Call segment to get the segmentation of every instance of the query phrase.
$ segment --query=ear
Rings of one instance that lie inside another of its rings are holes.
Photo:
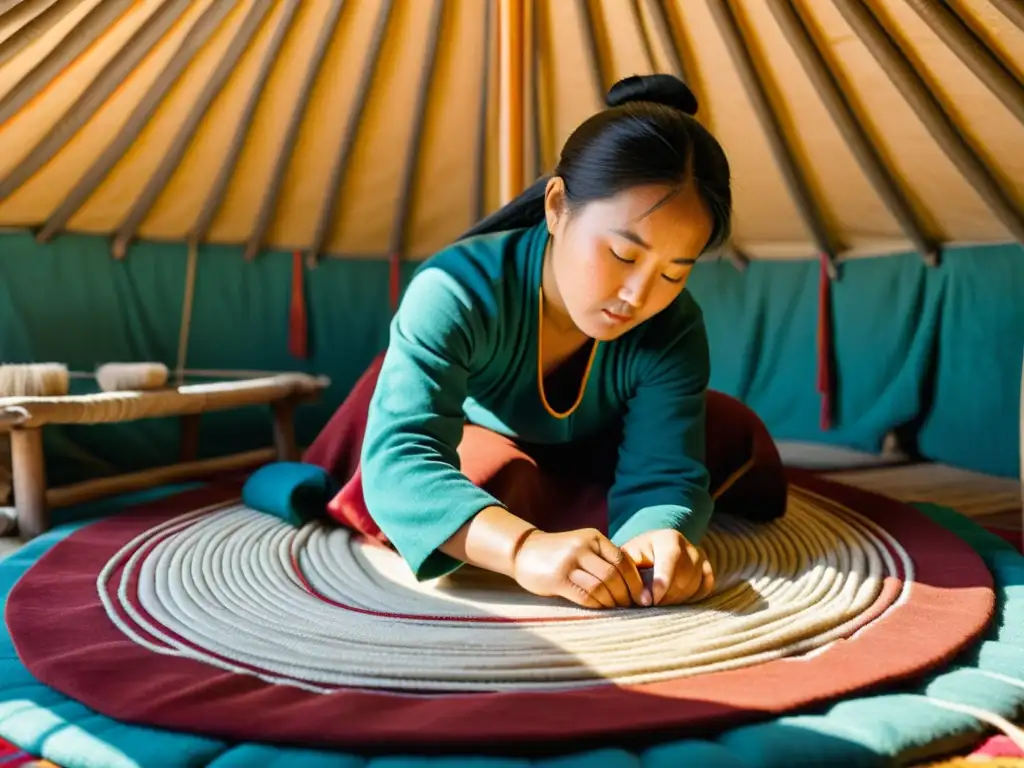
[[[547,183],[545,190],[545,215],[549,234],[553,235],[564,217],[567,209],[565,195],[565,187],[563,179],[558,176],[553,176]]]

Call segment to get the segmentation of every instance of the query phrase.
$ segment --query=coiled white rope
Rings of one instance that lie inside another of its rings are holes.
[[[638,684],[739,667],[811,653],[854,633],[872,617],[904,599],[913,579],[912,562],[897,541],[875,523],[824,497],[794,487],[786,517],[765,526],[720,516],[703,544],[716,570],[716,591],[698,605],[667,608],[591,611],[529,594],[502,577],[469,568],[434,582],[418,584],[395,552],[356,542],[345,529],[312,522],[297,530],[281,520],[234,503],[184,514],[145,532],[121,549],[98,575],[97,588],[110,618],[126,636],[158,653],[191,657],[220,668],[324,693],[345,685],[405,691],[525,690],[574,688],[608,682]],[[879,604],[886,577],[902,578],[902,591]]]

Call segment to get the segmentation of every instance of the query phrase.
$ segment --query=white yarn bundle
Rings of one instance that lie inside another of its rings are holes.
[[[151,390],[159,389],[165,386],[169,378],[169,370],[163,363],[145,363],[108,363],[98,367],[95,374],[95,378],[101,389],[106,392],[122,391]]]
[[[67,366],[59,363],[30,363],[26,364],[0,364],[0,397],[66,396],[69,392],[69,372]]]
[[[67,366],[59,363],[27,363],[23,364],[0,364],[0,397],[37,396],[63,396],[68,394],[70,388],[69,381],[70,377]],[[10,503],[12,491],[12,475],[9,437],[5,434],[0,434],[0,508]],[[13,532],[13,523],[11,517],[0,514],[0,535]]]

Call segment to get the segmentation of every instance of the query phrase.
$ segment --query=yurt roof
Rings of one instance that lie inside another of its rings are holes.
[[[450,241],[519,186],[553,167],[561,143],[576,124],[601,107],[603,91],[621,76],[656,71],[676,73],[690,84],[702,105],[698,116],[724,143],[734,174],[735,228],[731,250],[749,258],[844,257],[915,250],[927,257],[946,244],[1024,240],[1024,8],[1019,0],[103,0],[0,0],[0,227],[31,228],[43,242],[65,232],[109,235],[116,256],[134,239],[239,244],[252,255],[261,249],[303,250],[315,256],[423,258]]]

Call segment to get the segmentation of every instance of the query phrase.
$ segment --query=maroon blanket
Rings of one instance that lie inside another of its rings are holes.
[[[564,446],[527,445],[475,425],[467,425],[459,451],[462,472],[473,482],[488,491],[518,515],[550,532],[591,526],[607,533],[606,493],[612,482],[619,443],[615,435]],[[748,518],[767,520],[781,516],[785,510],[787,483],[780,456],[762,420],[751,410],[732,397],[714,391],[708,392],[706,460],[718,509]],[[303,457],[303,461],[323,467],[344,486],[329,506],[329,513],[340,523],[382,543],[386,540],[366,507],[361,484],[360,455],[370,402],[383,358],[382,354],[375,359]]]

